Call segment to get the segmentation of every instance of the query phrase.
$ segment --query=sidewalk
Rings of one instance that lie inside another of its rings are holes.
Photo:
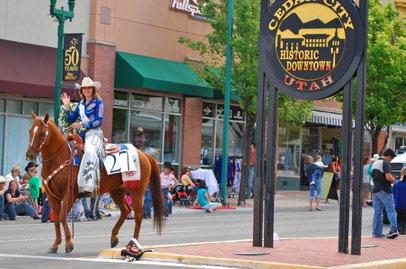
[[[393,241],[385,238],[375,239],[367,236],[362,238],[362,245],[361,256],[338,253],[338,237],[328,237],[295,238],[283,239],[275,242],[274,248],[254,248],[251,241],[235,241],[186,244],[146,247],[155,249],[153,253],[145,253],[142,260],[167,261],[186,264],[213,265],[238,268],[333,268],[337,269],[362,268],[400,268],[406,268],[406,236],[400,236]],[[275,209],[299,208],[308,209],[308,192],[300,191],[280,191],[275,195]],[[107,249],[100,252],[100,257],[121,259],[120,253],[121,249]],[[248,198],[246,205],[236,209],[250,210],[253,204],[253,200]],[[329,207],[338,209],[337,201],[331,200],[329,204],[322,203],[322,207]],[[231,206],[236,206],[238,198],[229,198],[228,201]],[[185,211],[192,210],[184,208]]]
[[[244,241],[191,244],[187,244],[167,246],[156,246],[153,253],[145,253],[142,259],[147,260],[176,262],[186,264],[213,265],[241,268],[333,268],[339,269],[360,268],[406,268],[406,236],[400,236],[394,240],[390,240],[385,238],[377,239],[369,237],[363,237],[362,242],[362,256],[337,253],[338,238],[313,238],[283,239],[276,241],[274,248],[256,248],[252,247],[252,242]],[[111,249],[100,252],[100,257],[109,258],[120,258],[120,249]],[[263,255],[253,255],[255,254],[265,254]]]
[[[309,191],[277,191],[275,197],[275,208],[307,208],[309,205]],[[237,206],[238,201],[238,197],[234,197],[232,198],[228,198],[227,201],[231,206]],[[239,207],[246,207],[253,208],[254,199],[245,199],[246,204]],[[336,205],[338,204],[336,200],[329,200],[329,204],[325,204],[323,199],[321,205]]]

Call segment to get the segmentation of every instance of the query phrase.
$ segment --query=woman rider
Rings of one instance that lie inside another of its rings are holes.
[[[77,84],[76,85],[80,90],[81,99],[82,99],[78,105],[71,110],[70,97],[65,93],[62,94],[61,98],[66,115],[66,121],[69,122],[71,128],[76,129],[84,129],[80,134],[85,143],[84,151],[78,175],[78,179],[79,195],[84,197],[86,196],[90,196],[94,190],[95,184],[99,184],[100,175],[99,166],[99,157],[103,159],[104,151],[104,137],[101,127],[103,120],[103,113],[104,109],[103,102],[97,91],[102,85],[98,82],[93,80],[89,77],[85,77],[82,81],[81,85]],[[79,118],[81,122],[74,122]]]

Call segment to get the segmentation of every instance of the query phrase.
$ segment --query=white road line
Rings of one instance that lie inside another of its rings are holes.
[[[43,238],[30,238],[24,239],[4,240],[0,240],[0,243],[21,242],[38,241],[50,240],[54,240],[54,237],[50,238],[45,238],[41,237]],[[99,235],[79,236],[75,236],[74,240],[79,239],[96,238],[100,238],[109,237],[112,235],[107,235],[103,234],[105,235]],[[187,229],[183,230],[165,231],[165,234],[172,234],[181,233],[192,232],[196,232],[199,230],[193,229],[185,230]],[[154,232],[144,232],[146,233],[142,233],[142,235],[152,235],[157,234]],[[133,234],[127,233],[123,233],[118,235],[122,236],[133,236]]]
[[[250,212],[253,210],[248,208],[250,210],[245,210],[245,207],[237,210],[239,211],[233,210],[224,210],[220,212],[216,212],[215,215],[205,214],[207,213],[195,214],[188,214],[188,212],[183,213],[183,212],[176,212],[176,210],[174,215],[166,221],[171,223],[171,218],[178,220],[178,219],[182,218],[186,215],[188,215],[188,219],[184,221],[199,219],[203,221],[212,221],[214,218],[217,222],[222,219],[228,219],[232,217],[240,217],[245,214],[231,214],[238,212]],[[22,227],[26,229],[27,225],[34,226],[50,226],[54,227],[53,223],[37,223],[33,223],[19,224],[5,224],[1,223],[0,226],[2,228],[17,228]],[[117,223],[118,218],[114,217],[113,216],[111,220],[107,220],[107,216],[106,219],[97,223]],[[86,223],[93,224],[95,223],[91,221],[89,222],[76,222],[74,226],[86,225]],[[124,225],[135,222],[133,220],[127,220]],[[148,221],[144,221],[143,223],[148,225]],[[296,214],[298,212],[292,212],[292,214]],[[227,214],[222,214],[223,211]],[[189,210],[194,210],[193,208]],[[181,213],[177,215],[176,213]],[[72,222],[69,222],[69,226],[70,224]]]
[[[113,259],[89,258],[76,258],[60,257],[40,256],[24,255],[4,254],[0,254],[0,257],[7,258],[29,259],[46,260],[51,260],[68,261],[89,262],[112,263],[129,263],[125,260]],[[163,262],[147,261],[135,261],[131,263],[137,264],[148,265],[165,266],[169,267],[186,268],[191,268],[212,269],[233,269],[229,267],[206,266],[178,264],[178,263]]]

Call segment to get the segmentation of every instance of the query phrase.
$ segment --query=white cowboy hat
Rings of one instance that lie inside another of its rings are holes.
[[[98,81],[94,81],[89,77],[84,77],[82,81],[81,85],[77,83],[75,85],[76,89],[80,89],[86,87],[93,87],[97,90],[101,88],[101,83]]]
[[[0,185],[2,183],[6,183],[7,181],[7,180],[4,176],[0,176]]]
[[[372,163],[373,162],[379,159],[379,154],[374,154],[372,158],[371,159]]]

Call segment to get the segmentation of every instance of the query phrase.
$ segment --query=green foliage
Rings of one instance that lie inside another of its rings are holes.
[[[386,125],[391,125],[396,122],[405,120],[406,97],[402,96],[406,87],[406,33],[404,21],[391,4],[383,5],[377,0],[370,0],[368,36],[368,52],[367,79],[365,113],[365,119],[367,127],[372,134]]]
[[[233,38],[232,43],[233,56],[232,63],[232,79],[233,87],[236,88],[240,97],[240,106],[244,109],[247,114],[256,114],[257,84],[257,80],[259,59],[259,34],[260,12],[260,0],[237,0],[234,6]],[[205,60],[206,66],[201,72],[201,76],[213,86],[218,89],[224,89],[225,73],[225,56],[227,40],[227,1],[209,0],[200,0],[200,8],[205,17],[210,21],[213,31],[207,35],[207,41],[196,41],[182,36],[179,40],[180,43],[185,44],[190,48],[199,51]],[[279,101],[280,112],[280,121],[289,122],[303,123],[305,118],[309,117],[312,107],[312,102],[295,100],[281,94]],[[214,75],[212,69],[220,70]]]

